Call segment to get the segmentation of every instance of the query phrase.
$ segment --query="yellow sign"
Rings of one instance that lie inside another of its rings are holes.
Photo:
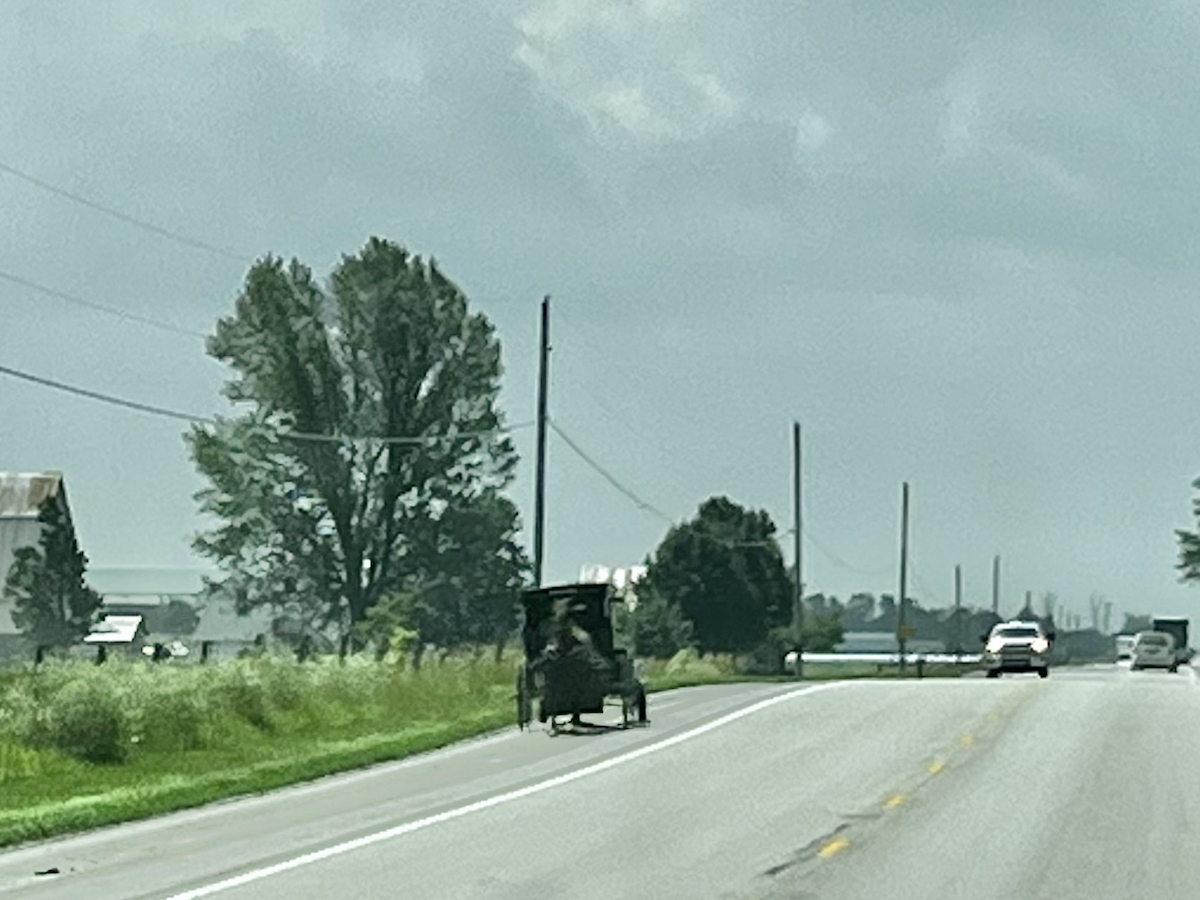
[[[913,639],[917,633],[916,626],[906,625],[898,628],[897,635],[898,639],[907,641]]]

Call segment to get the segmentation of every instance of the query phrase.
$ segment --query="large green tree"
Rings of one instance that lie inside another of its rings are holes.
[[[209,485],[197,494],[202,511],[218,523],[195,540],[198,551],[218,562],[241,609],[266,604],[354,631],[381,596],[462,573],[459,562],[443,565],[442,546],[428,547],[428,534],[469,547],[480,558],[469,587],[492,596],[509,588],[510,570],[483,562],[488,556],[511,554],[508,537],[517,530],[517,511],[496,496],[512,480],[516,456],[497,406],[501,370],[500,347],[493,326],[437,267],[391,242],[373,237],[357,255],[343,257],[324,288],[300,262],[267,257],[251,267],[232,316],[221,319],[208,343],[209,355],[231,367],[234,376],[223,389],[240,413],[191,430],[187,438],[196,467]],[[458,529],[472,529],[481,517],[493,526],[488,534],[464,539]]]
[[[765,511],[748,509],[721,495],[705,501],[691,521],[672,527],[650,560],[644,580],[638,586],[638,598],[648,595],[676,605],[684,618],[692,623],[695,645],[703,652],[744,652],[764,642],[770,630],[790,622],[792,590],[772,520]]]
[[[12,617],[15,625],[36,645],[62,648],[76,643],[87,634],[101,606],[101,597],[84,582],[88,560],[80,549],[70,517],[55,498],[48,498],[39,508],[38,516],[41,532],[38,545],[19,548],[6,578],[4,589],[5,599],[13,603]]]

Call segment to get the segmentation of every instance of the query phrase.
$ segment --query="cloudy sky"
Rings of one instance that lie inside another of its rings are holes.
[[[1016,612],[1024,591],[1056,591],[1076,613],[1100,590],[1121,610],[1189,611],[1200,596],[1175,582],[1173,529],[1190,523],[1191,480],[1200,472],[1200,418],[1193,359],[1200,334],[1198,227],[1200,188],[1200,8],[1189,2],[1019,4],[674,0],[111,0],[0,0],[0,164],[230,252],[226,256],[159,238],[0,170],[0,364],[121,397],[200,414],[221,411],[222,371],[196,337],[229,311],[250,259],[269,251],[299,257],[322,273],[375,233],[434,257],[498,325],[506,352],[505,406],[513,423],[533,417],[539,297],[553,295],[552,414],[563,431],[649,508],[639,508],[551,436],[546,574],[568,580],[586,563],[638,563],[667,527],[718,491],[790,522],[790,422],[804,423],[808,585],[832,593],[896,590],[900,483],[911,481],[913,593],[929,603],[951,601],[953,565],[964,565],[967,603],[989,603],[991,555],[1004,557],[1002,612]],[[8,378],[0,379],[0,470],[63,469],[92,566],[194,566],[187,538],[200,525],[191,495],[199,487],[175,421],[118,409]],[[14,282],[13,278],[177,326],[175,333],[89,309]],[[532,510],[532,431],[524,429],[515,499]]]

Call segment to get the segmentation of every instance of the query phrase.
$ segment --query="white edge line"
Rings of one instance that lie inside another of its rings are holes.
[[[823,684],[807,686],[762,700],[684,732],[628,752],[534,784],[325,848],[171,896],[165,900],[196,900],[413,832],[551,789],[651,754],[686,741],[771,706],[799,696],[842,686],[847,682],[829,682]]]

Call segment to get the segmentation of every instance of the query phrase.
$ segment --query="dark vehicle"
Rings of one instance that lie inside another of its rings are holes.
[[[1178,616],[1153,616],[1150,631],[1167,634],[1172,637],[1176,665],[1185,664],[1191,660],[1193,652],[1189,646],[1189,618]]]
[[[527,590],[522,599],[524,619],[522,633],[525,660],[517,676],[517,719],[521,730],[533,722],[535,701],[537,721],[550,724],[551,735],[559,730],[558,716],[570,716],[571,724],[580,725],[580,715],[603,713],[607,697],[614,696],[621,698],[623,727],[634,721],[646,723],[646,691],[635,675],[628,652],[614,648],[612,604],[621,601],[610,584],[574,584]]]

